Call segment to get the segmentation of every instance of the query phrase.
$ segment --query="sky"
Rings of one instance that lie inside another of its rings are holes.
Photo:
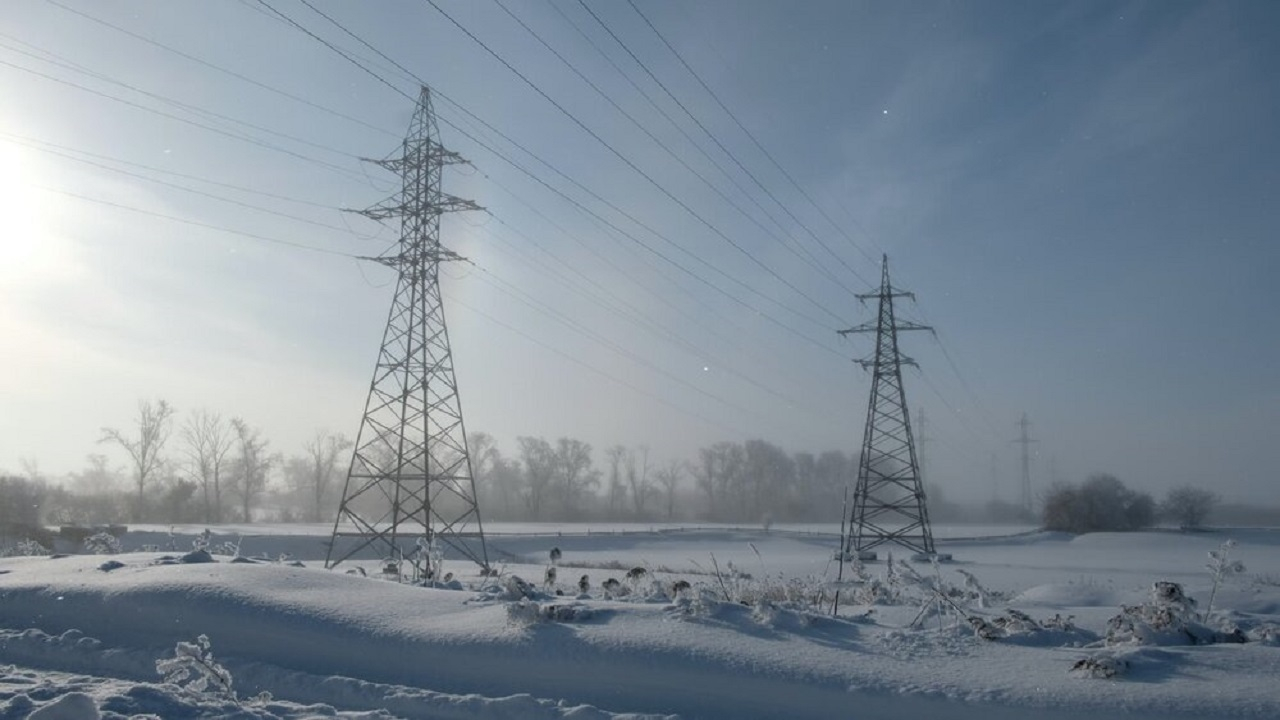
[[[852,361],[870,352],[872,338],[836,335],[874,316],[853,295],[871,290],[886,254],[895,286],[917,294],[897,310],[938,333],[903,333],[907,399],[917,425],[923,412],[925,476],[951,500],[1017,499],[1019,416],[1030,417],[1035,488],[1104,471],[1156,495],[1177,484],[1206,485],[1235,502],[1273,502],[1280,401],[1276,228],[1280,228],[1280,95],[1275,3],[768,2],[503,0],[364,3],[288,0],[217,2],[12,0],[0,19],[0,469],[36,464],[49,476],[82,470],[90,452],[125,458],[99,441],[102,427],[129,427],[140,400],[166,398],[184,417],[203,408],[259,426],[275,450],[291,455],[319,428],[355,435],[393,290],[394,271],[366,260],[393,247],[399,231],[353,214],[393,193],[395,176],[360,159],[390,156],[408,127],[421,79],[431,85],[443,143],[471,161],[445,170],[444,190],[487,209],[445,216],[440,240],[472,262],[447,265],[441,279],[467,430],[489,432],[513,455],[517,436],[578,437],[597,447],[649,445],[656,459],[686,459],[712,441],[763,438],[792,451],[858,450],[871,378]]]

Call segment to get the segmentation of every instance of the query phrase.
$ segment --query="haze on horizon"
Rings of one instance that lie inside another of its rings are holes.
[[[642,0],[585,5],[567,0],[440,2],[439,6],[561,106],[560,110],[426,2],[362,4],[309,0],[313,6],[432,85],[444,143],[474,163],[445,172],[445,192],[474,200],[489,211],[445,218],[441,241],[475,263],[451,265],[442,279],[466,424],[514,456],[517,436],[578,437],[595,447],[648,445],[660,461],[686,459],[713,441],[762,438],[789,451],[858,450],[870,377],[850,361],[870,352],[870,338],[842,340],[835,332],[873,317],[852,295],[869,290],[887,253],[896,285],[917,294],[899,313],[939,331],[903,335],[903,350],[921,365],[905,377],[911,407],[928,417],[927,476],[953,500],[1016,499],[1018,416],[1031,416],[1037,487],[1102,470],[1155,495],[1174,485],[1204,485],[1231,501],[1273,503],[1280,410],[1280,334],[1276,330],[1280,165],[1280,49],[1273,40],[1280,10],[1274,3],[767,2]],[[128,427],[141,399],[165,398],[183,414],[204,408],[260,426],[274,450],[293,454],[318,427],[355,435],[393,287],[390,269],[351,257],[381,254],[398,232],[342,210],[370,207],[394,191],[393,177],[359,158],[387,156],[403,136],[413,103],[273,13],[273,8],[357,58],[403,93],[417,95],[416,82],[298,0],[214,4],[13,0],[0,16],[0,336],[0,471],[35,462],[47,476],[82,470],[89,452],[125,459],[99,440],[103,426]],[[668,253],[736,301],[655,258],[619,229]],[[612,152],[610,146],[697,214],[697,218]],[[602,225],[542,183],[610,220]],[[528,167],[536,181],[489,149]]]

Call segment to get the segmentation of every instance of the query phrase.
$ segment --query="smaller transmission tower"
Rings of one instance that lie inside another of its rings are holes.
[[[446,546],[488,570],[488,563],[439,282],[439,264],[462,258],[440,244],[439,219],[444,212],[479,209],[474,203],[441,192],[442,169],[465,160],[441,145],[430,92],[424,85],[407,134],[399,149],[386,159],[372,162],[400,176],[402,189],[386,201],[360,213],[376,221],[399,220],[400,242],[391,253],[372,259],[397,271],[397,282],[325,565],[329,568],[369,548],[388,562],[389,570],[403,574],[402,563],[411,563],[415,573],[432,579],[439,569],[432,560],[442,556]]]
[[[914,298],[913,294],[895,290],[890,281],[888,259],[883,257],[881,285],[878,292],[857,295],[860,301],[875,300],[878,306],[877,319],[839,333],[876,333],[875,348],[871,357],[857,362],[873,374],[849,531],[844,543],[842,559],[855,556],[862,560],[875,560],[875,547],[888,543],[898,544],[921,556],[935,556],[935,550],[903,383],[901,366],[916,364],[898,351],[898,332],[932,329],[926,326],[895,319],[894,298]]]
[[[1021,445],[1021,504],[1023,509],[1030,517],[1034,512],[1030,464],[1029,445],[1037,441],[1029,437],[1030,420],[1024,411],[1018,424],[1020,431],[1020,436],[1012,442]]]

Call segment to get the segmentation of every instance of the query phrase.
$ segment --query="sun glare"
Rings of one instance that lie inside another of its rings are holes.
[[[34,186],[37,178],[30,159],[16,147],[0,143],[0,279],[9,282],[38,281],[56,271],[58,258],[57,248],[45,225],[46,193]]]

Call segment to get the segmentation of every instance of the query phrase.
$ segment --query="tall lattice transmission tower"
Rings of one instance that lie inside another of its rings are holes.
[[[441,145],[430,92],[424,85],[407,134],[400,147],[385,159],[371,161],[403,179],[400,192],[360,213],[376,221],[400,220],[400,241],[393,252],[371,259],[398,271],[398,279],[325,564],[329,568],[369,548],[398,568],[409,563],[417,575],[432,577],[438,569],[431,564],[448,547],[488,569],[488,560],[439,283],[439,263],[463,259],[440,244],[439,221],[444,212],[479,209],[475,203],[442,192],[442,168],[466,161]]]
[[[870,560],[876,559],[875,548],[888,543],[900,545],[921,556],[935,556],[934,544],[901,372],[902,365],[915,365],[915,361],[899,353],[898,332],[932,328],[895,318],[894,302],[896,298],[915,298],[911,293],[895,290],[890,281],[888,258],[883,256],[882,279],[879,291],[856,296],[863,302],[875,300],[878,308],[876,320],[843,331],[839,334],[876,333],[875,348],[871,356],[857,362],[873,374],[854,498],[842,556]]]

